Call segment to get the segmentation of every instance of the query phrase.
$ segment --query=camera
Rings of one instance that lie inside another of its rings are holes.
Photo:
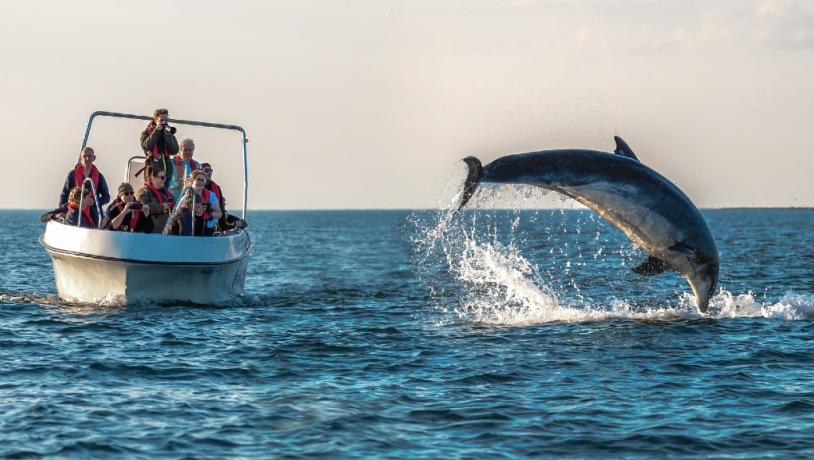
[[[139,202],[133,202],[130,207],[131,210],[140,210],[143,208],[143,204]]]
[[[169,133],[174,135],[177,131],[178,130],[174,127],[165,125],[164,127],[165,131]]]

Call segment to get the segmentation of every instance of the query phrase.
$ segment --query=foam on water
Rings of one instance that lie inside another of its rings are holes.
[[[436,222],[419,223],[419,236],[414,240],[421,255],[422,279],[436,293],[433,277],[445,277],[441,272],[432,273],[436,256],[441,259],[449,274],[453,275],[464,292],[452,297],[436,296],[437,308],[451,318],[472,323],[501,326],[527,326],[545,323],[569,322],[574,323],[620,319],[643,320],[681,320],[707,318],[719,319],[738,318],[764,318],[778,320],[814,320],[814,295],[787,292],[779,301],[760,300],[751,292],[737,294],[722,288],[711,300],[708,311],[703,314],[697,311],[693,297],[689,290],[648,302],[634,302],[625,298],[585,299],[567,300],[563,287],[570,284],[557,279],[560,291],[552,286],[553,276],[567,277],[573,260],[566,260],[562,270],[545,278],[537,266],[523,255],[523,241],[514,234],[522,217],[517,211],[511,221],[509,237],[502,242],[495,229],[479,230],[477,213],[456,216],[453,211],[461,194],[457,194],[448,206],[436,215]],[[481,187],[471,202],[473,207],[494,207],[495,203],[520,202],[524,209],[535,203],[543,208],[569,202],[568,198],[555,193],[536,193],[541,189],[533,187],[493,187]],[[635,248],[631,250],[606,248],[628,261],[635,255]],[[603,256],[604,247],[598,247],[590,256],[594,261]],[[599,239],[597,235],[584,235],[596,244]],[[573,289],[578,291],[577,283],[571,282]],[[550,238],[557,238],[554,231]]]
[[[454,315],[481,324],[512,326],[524,326],[553,322],[587,322],[614,319],[660,320],[700,318],[705,317],[718,319],[758,317],[781,320],[804,320],[814,318],[814,295],[788,293],[778,302],[759,301],[752,292],[735,294],[723,289],[712,299],[707,314],[697,312],[692,294],[682,293],[678,298],[651,305],[634,305],[625,300],[613,299],[607,304],[565,303],[540,276],[535,266],[523,257],[515,245],[481,244],[472,239],[466,239],[465,244],[466,249],[458,259],[453,259],[451,268],[457,275],[459,280],[468,286],[471,295],[453,308]]]

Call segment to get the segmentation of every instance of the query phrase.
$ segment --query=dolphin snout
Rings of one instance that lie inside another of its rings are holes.
[[[696,299],[697,307],[701,313],[706,313],[710,300],[714,295],[717,284],[719,269],[719,264],[710,262],[698,268],[693,276],[688,278],[689,283],[693,290],[694,295]]]

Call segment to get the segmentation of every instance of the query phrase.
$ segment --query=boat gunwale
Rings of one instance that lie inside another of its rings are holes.
[[[145,265],[172,266],[207,266],[226,265],[236,263],[248,257],[254,247],[254,243],[250,243],[244,253],[236,258],[222,261],[206,262],[186,262],[164,261],[156,261],[120,258],[98,255],[56,248],[47,244],[43,240],[43,236],[40,236],[39,242],[49,253],[53,253],[72,256],[80,258],[118,262]]]
[[[167,235],[152,233],[119,232],[114,230],[80,227],[75,226],[54,220],[50,220],[44,233],[39,236],[38,241],[48,252],[90,259],[114,261],[144,265],[171,266],[208,266],[225,265],[238,262],[250,254],[254,246],[251,236],[246,230],[241,229],[236,232],[223,235],[205,237],[197,236]],[[245,244],[235,248],[243,251],[233,251],[239,255],[228,259],[213,259],[200,261],[186,260],[176,260],[142,259],[130,257],[117,257],[110,255],[103,255],[91,252],[68,249],[50,244],[45,241],[50,224],[55,224],[58,232],[60,227],[73,232],[78,231],[88,233],[87,237],[100,236],[108,236],[120,241],[130,239],[142,240],[145,238],[150,239],[165,238],[185,240],[185,244],[197,243],[196,245],[217,240],[226,240],[225,244],[235,244],[228,241],[238,238],[245,238]]]

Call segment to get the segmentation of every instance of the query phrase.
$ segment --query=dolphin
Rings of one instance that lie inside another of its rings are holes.
[[[719,272],[719,253],[707,223],[690,199],[676,186],[663,176],[640,162],[630,147],[619,137],[615,135],[616,148],[613,153],[600,151],[576,149],[550,150],[504,156],[484,166],[476,157],[471,156],[462,160],[468,165],[468,173],[458,210],[464,207],[477,190],[481,182],[534,185],[561,193],[574,199],[595,212],[625,234],[632,241],[649,254],[647,260],[631,270],[643,276],[653,276],[671,269],[683,276],[692,288],[698,310],[704,313],[716,288]]]

